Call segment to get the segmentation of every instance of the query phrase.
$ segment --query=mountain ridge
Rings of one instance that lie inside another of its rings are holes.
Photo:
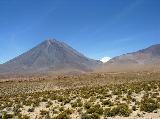
[[[105,63],[101,66],[99,70],[102,71],[112,72],[117,71],[137,71],[154,70],[159,70],[160,68],[160,66],[158,65],[160,62],[160,44],[156,44],[141,50],[139,50],[135,52],[128,53],[118,56],[115,57],[110,60],[106,63]]]

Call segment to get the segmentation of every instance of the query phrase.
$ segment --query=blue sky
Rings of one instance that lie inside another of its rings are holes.
[[[0,0],[0,63],[3,63],[23,53],[41,42],[46,39],[50,38],[54,38],[58,40],[63,41],[70,45],[77,50],[90,58],[99,59],[106,56],[111,57],[138,50],[147,47],[151,45],[160,43],[160,0]]]

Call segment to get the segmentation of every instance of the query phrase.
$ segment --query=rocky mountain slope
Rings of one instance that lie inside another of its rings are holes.
[[[5,63],[1,65],[0,69],[0,73],[29,73],[44,72],[48,71],[57,72],[61,72],[78,71],[87,72],[85,71],[90,71],[97,65],[102,62],[94,60],[88,58],[83,55],[72,48],[66,44],[62,42],[60,42],[56,40],[47,40],[25,53]]]
[[[130,53],[115,57],[103,65],[100,69],[102,71],[112,71],[110,72],[115,71],[139,71],[137,70],[141,71],[144,70],[142,71],[149,70],[159,70],[160,68],[160,44],[156,44],[158,45],[154,45],[142,50],[140,50],[136,52]]]

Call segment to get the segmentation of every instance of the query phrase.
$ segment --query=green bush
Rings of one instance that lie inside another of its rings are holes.
[[[145,99],[141,101],[140,108],[141,111],[149,112],[153,112],[153,111],[158,109],[160,107],[159,103],[154,100],[150,98],[149,99]]]
[[[58,98],[58,102],[63,102],[64,100],[63,96],[58,96],[60,97],[56,97]]]
[[[104,111],[104,116],[107,117],[105,116],[110,116],[110,114],[111,108],[106,108]]]
[[[83,108],[78,108],[77,111],[80,115],[81,114],[83,110]]]
[[[90,102],[85,102],[84,105],[85,109],[89,109],[92,105],[92,103]]]
[[[89,114],[91,114],[95,112],[97,110],[93,107],[90,108],[86,110],[88,111],[85,111]]]
[[[27,106],[31,106],[33,102],[31,100],[27,100],[22,102],[23,104],[23,105]]]
[[[49,108],[53,103],[50,101],[48,101],[46,107],[47,108]]]
[[[60,111],[62,111],[60,112],[64,111],[64,107],[60,107],[59,110]]]
[[[101,115],[103,114],[103,109],[100,105],[96,104],[98,105],[95,105],[89,108],[89,110],[88,108],[86,112],[89,114],[91,114],[95,113]]]
[[[23,119],[30,119],[30,117],[26,115],[23,115]]]
[[[73,110],[69,109],[67,109],[63,112],[66,112],[68,114],[72,114],[73,112]]]
[[[109,108],[105,109],[105,113],[104,111],[105,115],[106,116],[111,117],[119,115],[120,116],[128,117],[132,112],[129,108],[128,105],[124,104],[118,104],[120,105],[116,105],[118,106],[111,109]]]
[[[51,109],[51,110],[53,114],[58,114],[58,111],[54,108]]]
[[[46,116],[45,114],[45,119],[51,119],[50,115],[48,113]]]
[[[34,101],[33,103],[33,107],[38,107],[40,102],[39,98],[38,100]]]
[[[13,115],[12,114],[8,114],[5,112],[3,112],[2,115],[2,119],[6,119],[13,118]]]
[[[81,115],[81,119],[93,119],[90,117],[92,116],[86,113],[82,113]]]
[[[43,99],[40,101],[45,102],[47,102],[49,100],[45,98],[41,98]]]
[[[71,105],[73,108],[78,107],[82,107],[83,105],[82,101],[80,100],[82,99],[77,99],[75,102],[71,103]]]
[[[113,106],[115,104],[113,103],[109,100],[103,100],[102,103],[104,105]]]
[[[119,116],[122,116],[127,117],[133,112],[128,108],[130,107],[126,104],[121,104],[117,106],[118,112],[119,110]]]
[[[16,107],[13,108],[14,115],[18,115],[21,111],[20,108]]]
[[[48,114],[49,112],[45,110],[40,110],[40,115],[44,115],[43,116]]]
[[[57,117],[53,118],[55,119],[71,119],[71,117],[65,112],[60,113]]]
[[[71,99],[67,98],[65,100],[64,98],[64,102],[63,100],[64,105],[68,103],[70,103]]]
[[[100,119],[100,115],[96,113],[94,113],[91,115],[91,119]]]
[[[34,112],[34,109],[36,108],[31,107],[33,108],[29,108],[28,111],[29,112]]]
[[[110,110],[108,110],[108,113],[106,110],[105,114],[106,116],[111,117],[115,116],[119,114],[119,109],[118,108],[114,108]]]
[[[135,111],[137,110],[136,106],[132,106],[132,110]]]
[[[91,102],[95,102],[96,100],[96,98],[92,96],[89,101]]]
[[[77,107],[77,102],[73,102],[72,104],[71,102],[71,106],[74,108]]]

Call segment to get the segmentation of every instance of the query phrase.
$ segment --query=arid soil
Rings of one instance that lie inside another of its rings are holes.
[[[94,73],[79,75],[71,75],[73,76],[63,75],[59,76],[49,75],[45,76],[41,75],[38,76],[36,75],[28,77],[23,76],[23,77],[14,76],[14,78],[10,76],[4,77],[1,76],[0,89],[0,118],[4,118],[43,119],[95,119],[132,119],[138,118],[141,119],[160,119],[160,72],[133,72],[131,73]]]

